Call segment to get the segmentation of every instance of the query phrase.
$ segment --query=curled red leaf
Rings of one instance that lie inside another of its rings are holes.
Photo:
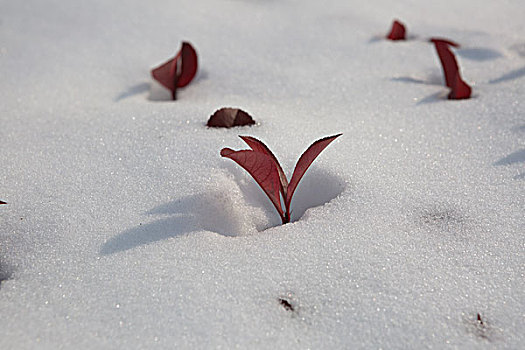
[[[275,156],[271,151],[264,143],[257,139],[253,137],[247,136],[239,136],[250,148],[256,152],[264,153],[272,158],[277,168],[279,175],[281,188],[280,188],[283,198],[286,198],[287,195],[288,183],[286,176],[280,164]]]
[[[406,29],[404,24],[397,20],[393,20],[392,27],[389,33],[386,38],[393,41],[402,40],[406,40]]]
[[[192,81],[196,74],[198,67],[197,53],[191,44],[187,42],[183,42],[181,48],[175,57],[155,68],[151,70],[152,77],[169,90],[171,91],[173,100],[176,100],[176,92],[177,88],[186,86]]]
[[[280,215],[283,224],[290,221],[290,206],[293,195],[298,184],[309,167],[321,152],[334,140],[342,134],[338,134],[333,136],[323,138],[313,143],[300,157],[296,165],[290,182],[289,183],[277,159],[265,144],[261,141],[255,138],[247,136],[240,136],[252,150],[235,151],[229,148],[224,148],[220,151],[221,156],[229,158],[233,160],[250,173],[251,175],[267,195]],[[285,205],[285,210],[282,209],[280,193]]]
[[[223,127],[228,128],[236,126],[252,125],[256,123],[249,114],[245,112],[240,109],[234,108],[222,108],[214,112],[207,122],[207,127]]]
[[[222,157],[230,158],[246,170],[250,174],[263,190],[266,194],[282,218],[284,216],[279,195],[281,186],[278,171],[274,160],[269,156],[263,153],[248,150],[234,151],[228,148],[223,148],[220,153]]]
[[[461,77],[458,64],[454,54],[450,48],[451,47],[459,47],[459,44],[445,39],[432,38],[430,40],[435,46],[439,59],[441,63],[445,79],[445,85],[451,89],[447,99],[468,99],[471,95],[471,88]]]
[[[180,72],[177,81],[177,87],[184,87],[188,85],[192,81],[196,74],[198,67],[198,61],[197,54],[195,50],[191,44],[187,42],[183,42],[182,47],[180,51]]]

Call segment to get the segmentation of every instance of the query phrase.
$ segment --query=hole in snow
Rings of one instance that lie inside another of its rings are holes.
[[[439,206],[433,208],[423,209],[420,215],[420,221],[422,225],[432,229],[438,230],[442,232],[456,232],[462,230],[465,224],[466,220],[465,216],[460,213],[457,209],[453,208]]]
[[[346,183],[344,179],[318,167],[314,164],[306,173],[301,180],[294,194],[291,205],[291,222],[298,221],[305,213],[309,209],[322,206],[339,196],[346,189]],[[259,208],[263,209],[268,222],[261,225],[259,220],[257,227],[257,231],[263,231],[269,228],[282,225],[279,215],[268,198],[256,182],[242,169],[232,162],[232,164],[226,164],[225,167],[233,176],[235,182],[242,193],[243,199],[248,207]],[[244,210],[253,210],[248,208]]]
[[[107,255],[198,231],[209,231],[225,236],[239,236],[255,233],[280,224],[280,219],[271,203],[255,182],[245,174],[241,173],[242,169],[232,168],[233,176],[228,176],[222,173],[214,175],[207,192],[184,197],[158,206],[148,211],[147,215],[159,217],[159,219],[148,223],[142,223],[130,229],[126,230],[107,240],[100,249],[100,255]],[[324,205],[342,193],[346,186],[344,180],[323,170],[312,167],[303,178],[298,187],[292,203],[292,221],[296,221],[303,216],[307,209]]]

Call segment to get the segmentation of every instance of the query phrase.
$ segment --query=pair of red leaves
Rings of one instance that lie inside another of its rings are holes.
[[[279,214],[283,224],[290,222],[291,215],[290,210],[290,205],[295,191],[301,179],[312,163],[323,150],[333,141],[342,134],[338,134],[317,140],[303,153],[297,162],[290,181],[288,181],[277,159],[266,145],[258,139],[247,136],[238,136],[252,149],[246,150],[235,151],[229,148],[223,148],[220,153],[222,157],[230,158],[242,167],[251,175],[268,197]],[[284,203],[284,210],[281,204],[281,195]]]
[[[181,48],[174,58],[171,59],[159,66],[155,68],[151,71],[152,77],[160,83],[164,87],[171,91],[172,99],[176,101],[176,92],[177,88],[184,87],[192,81],[196,74],[198,66],[198,61],[196,52],[192,45],[187,42],[183,42]]]
[[[236,126],[252,125],[256,123],[251,116],[247,113],[240,109],[236,108],[222,108],[214,112],[207,122],[207,127],[221,127],[228,128]]]
[[[435,47],[441,63],[445,78],[446,86],[452,90],[448,95],[448,99],[466,99],[470,98],[472,90],[470,86],[462,79],[459,70],[459,66],[455,56],[450,47],[459,47],[458,44],[445,39],[432,38],[428,41],[434,43]],[[390,33],[387,35],[387,39],[395,41],[398,40],[406,40],[406,28],[400,21],[394,20]]]

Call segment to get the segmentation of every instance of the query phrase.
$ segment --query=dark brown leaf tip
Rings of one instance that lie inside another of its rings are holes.
[[[484,324],[481,318],[481,316],[478,312],[477,314],[477,319],[478,323],[482,325]]]
[[[391,30],[387,36],[386,38],[389,40],[395,41],[400,40],[406,40],[406,29],[404,24],[397,20],[393,20],[392,26]]]
[[[151,74],[153,78],[166,88],[171,91],[173,100],[175,100],[177,88],[185,87],[187,85],[192,81],[196,74],[198,67],[198,60],[196,51],[189,42],[183,42],[181,48],[175,56],[175,57],[167,61],[156,68],[152,69]]]
[[[207,127],[219,127],[230,128],[235,126],[239,126],[252,125],[256,123],[251,116],[247,113],[240,109],[236,108],[221,108],[214,113],[209,119],[207,123]]]
[[[8,204],[5,202],[0,200],[0,205],[4,204]]]

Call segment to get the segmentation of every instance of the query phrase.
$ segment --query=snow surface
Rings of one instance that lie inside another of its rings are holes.
[[[220,1],[0,0],[0,199],[9,203],[0,207],[0,349],[298,348],[420,349],[425,348],[525,348],[525,113],[525,3],[521,1],[358,1],[226,0]],[[300,184],[294,202],[294,222],[280,227],[278,215],[252,179],[230,160],[219,157],[221,147],[245,148],[237,134],[252,135],[265,141],[289,172],[302,151],[315,139],[340,132],[344,134],[321,154]],[[150,79],[148,70],[174,55],[183,39],[193,43],[199,54],[200,69],[194,82],[179,91],[177,102],[165,101]],[[464,79],[473,85],[474,99],[448,102],[437,57],[426,37],[443,36],[463,45],[457,52]],[[206,120],[217,108],[240,107],[257,119],[257,126],[225,130],[205,128]],[[395,17],[404,21],[413,40],[401,42],[382,41]]]

